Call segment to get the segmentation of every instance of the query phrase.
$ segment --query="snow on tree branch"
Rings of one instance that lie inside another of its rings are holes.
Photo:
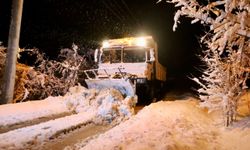
[[[25,53],[31,57],[35,57],[35,61],[33,67],[18,63],[17,66],[16,81],[14,98],[13,103],[28,100],[35,100],[47,98],[49,96],[54,96],[63,95],[67,92],[69,88],[76,85],[80,83],[83,84],[84,76],[83,70],[93,67],[94,63],[91,59],[91,49],[81,49],[73,44],[71,49],[67,48],[61,50],[57,60],[50,60],[46,59],[45,54],[41,53],[38,49],[24,49],[21,53]],[[0,46],[0,76],[2,76],[5,63],[6,48]],[[80,56],[79,52],[83,53]]]
[[[207,64],[207,67],[200,78],[193,78],[201,87],[198,91],[200,94],[200,99],[205,102],[202,104],[212,109],[223,109],[226,117],[226,125],[229,125],[234,119],[237,114],[236,113],[238,99],[242,92],[246,87],[246,81],[249,77],[250,59],[250,0],[227,0],[207,1],[202,3],[195,0],[169,0],[168,3],[172,3],[179,8],[174,17],[174,21],[173,30],[175,31],[179,22],[179,18],[183,16],[194,19],[190,23],[195,23],[199,22],[205,26],[210,26],[210,31],[201,38],[201,42],[205,44],[208,48],[203,51],[204,55],[201,59]]]

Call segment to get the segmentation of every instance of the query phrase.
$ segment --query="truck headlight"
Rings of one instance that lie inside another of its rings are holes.
[[[110,45],[108,41],[103,41],[102,45],[103,43],[103,48],[108,48]]]
[[[142,37],[136,39],[136,43],[134,43],[138,46],[145,47],[147,44],[146,39]]]

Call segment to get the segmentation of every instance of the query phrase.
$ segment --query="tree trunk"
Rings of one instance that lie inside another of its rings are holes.
[[[21,21],[23,5],[23,0],[13,0],[12,3],[12,10],[11,14],[12,14],[10,27],[9,31],[8,46],[7,52],[5,69],[4,76],[4,83],[2,91],[2,97],[1,104],[11,103],[13,99],[14,91],[15,80],[16,70],[17,52],[19,48],[19,39],[20,33]]]

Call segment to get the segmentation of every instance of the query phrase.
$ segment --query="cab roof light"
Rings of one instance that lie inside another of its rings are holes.
[[[135,42],[136,46],[146,47],[147,45],[146,39],[142,37],[138,38],[137,38]]]
[[[102,46],[103,44],[103,48],[107,48],[111,46],[110,45],[108,41],[103,41]]]

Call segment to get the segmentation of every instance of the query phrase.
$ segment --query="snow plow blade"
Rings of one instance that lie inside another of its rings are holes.
[[[98,89],[113,88],[119,90],[123,95],[130,96],[135,96],[135,88],[133,84],[130,80],[126,79],[88,79],[86,80],[85,80],[87,85],[89,89],[94,88]]]

